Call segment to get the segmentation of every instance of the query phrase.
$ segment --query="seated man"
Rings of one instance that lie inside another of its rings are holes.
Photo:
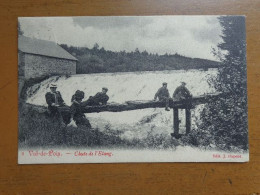
[[[103,87],[102,90],[102,92],[98,92],[95,96],[90,96],[89,98],[84,104],[88,106],[106,105],[108,100],[109,100],[109,96],[106,94],[108,90],[107,88]]]
[[[77,126],[84,126],[88,128],[91,128],[91,126],[88,119],[86,118],[84,113],[82,111],[82,103],[81,105],[82,100],[84,97],[84,92],[79,90],[77,90],[73,96],[72,99],[73,99],[71,107],[70,106],[71,117],[70,121],[74,120]],[[71,124],[67,125],[70,126],[70,125]]]
[[[181,85],[175,89],[174,93],[173,94],[173,99],[178,100],[182,100],[189,99],[193,96],[192,95],[188,89],[186,88],[186,84],[185,82],[181,82]]]
[[[170,111],[169,106],[169,99],[170,97],[169,92],[167,88],[167,83],[165,82],[161,85],[163,85],[161,88],[160,87],[154,97],[154,100],[156,100],[158,96],[159,101],[162,101],[166,103],[165,111],[166,109],[166,111]]]
[[[60,112],[58,111],[58,107],[67,105],[65,104],[63,99],[59,91],[55,90],[57,89],[57,85],[55,84],[51,84],[50,87],[50,92],[47,92],[45,95],[46,101],[48,105],[48,108],[50,115],[54,117],[54,116],[58,115],[60,118]]]

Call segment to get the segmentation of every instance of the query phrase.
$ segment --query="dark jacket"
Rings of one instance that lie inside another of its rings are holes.
[[[94,96],[92,97],[91,95],[87,101],[86,100],[87,105],[92,106],[96,105],[100,105],[101,102],[102,105],[106,105],[108,100],[109,100],[109,96],[101,92],[99,92]]]
[[[160,100],[164,98],[169,98],[170,97],[169,92],[167,88],[162,87],[160,88],[159,88],[154,97],[155,100],[158,96],[159,100]]]
[[[173,94],[173,98],[176,99],[186,99],[192,97],[192,95],[188,89],[184,86],[180,86],[176,88]]]
[[[70,108],[71,115],[77,126],[85,126],[89,128],[91,128],[91,125],[89,121],[85,116],[83,110],[83,106],[81,102],[76,102],[78,101],[74,100]]]
[[[47,92],[45,96],[47,104],[49,105],[47,106],[51,106],[52,103],[55,103],[61,106],[64,105],[64,101],[59,91],[56,91],[55,95],[54,93],[50,92]],[[55,100],[55,96],[56,94],[56,103]]]
[[[74,101],[70,107],[71,116],[72,115],[74,120],[77,118],[81,117],[85,117],[85,116],[82,110],[82,106],[81,103],[79,103],[74,100]]]

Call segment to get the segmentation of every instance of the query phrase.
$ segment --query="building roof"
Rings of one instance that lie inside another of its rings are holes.
[[[59,58],[73,60],[77,61],[77,59],[61,47],[57,44],[51,41],[42,40],[23,36],[19,36],[18,39],[18,49],[23,52],[33,54],[46,56]]]

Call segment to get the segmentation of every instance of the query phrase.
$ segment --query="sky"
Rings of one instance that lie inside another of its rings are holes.
[[[222,41],[221,36],[221,27],[216,16],[108,16],[104,17],[98,16],[87,16],[85,17],[20,17],[19,20],[24,36],[32,37],[40,39],[53,41],[59,44],[66,44],[70,46],[93,48],[95,43],[107,50],[116,51],[124,51],[128,52],[133,51],[137,48],[141,51],[146,51],[150,53],[157,53],[161,55],[166,53],[171,54],[177,53],[188,57],[209,59],[214,60],[218,60],[212,53],[212,48],[216,48],[218,43]]]

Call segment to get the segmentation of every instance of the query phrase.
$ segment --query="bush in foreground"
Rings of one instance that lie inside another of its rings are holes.
[[[98,128],[94,129],[89,129],[85,127],[61,127],[58,121],[50,117],[43,112],[40,112],[32,106],[24,105],[19,107],[19,147],[40,147],[44,148],[51,147],[96,147],[117,148],[138,149],[158,149],[175,148],[176,145],[178,145],[178,141],[165,135],[152,134],[153,129],[149,132],[147,137],[143,139],[136,138],[132,140],[126,140],[121,138],[120,136],[122,132],[113,130],[110,126],[105,127],[105,129],[101,132]]]

